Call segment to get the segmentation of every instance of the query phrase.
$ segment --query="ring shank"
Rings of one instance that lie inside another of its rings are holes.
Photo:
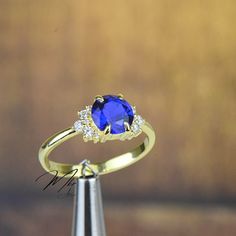
[[[57,171],[57,176],[74,177],[80,178],[82,175],[83,164],[71,164],[61,163],[49,160],[48,156],[55,148],[69,139],[79,134],[72,128],[68,128],[54,135],[45,141],[40,148],[39,153],[39,160],[43,168],[48,172],[52,172]],[[119,155],[108,160],[103,162],[93,163],[89,164],[90,168],[95,172],[99,174],[107,174],[118,170],[126,167],[136,162],[144,157],[151,150],[154,145],[155,141],[155,133],[153,129],[149,123],[145,122],[145,124],[141,127],[146,136],[143,142],[138,146],[131,151],[124,154]],[[83,172],[84,176],[88,176],[92,174],[91,170],[87,167]]]

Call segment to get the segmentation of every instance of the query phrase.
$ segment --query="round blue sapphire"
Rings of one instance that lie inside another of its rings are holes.
[[[126,122],[130,125],[132,124],[134,117],[133,110],[130,104],[122,98],[121,98],[117,96],[109,95],[105,95],[107,96],[103,96],[103,101],[98,99],[95,101],[92,107],[92,118],[94,122],[99,129],[99,130],[104,131],[106,127],[110,125],[111,127],[110,133],[113,134],[120,134],[125,132],[126,131],[124,123]]]

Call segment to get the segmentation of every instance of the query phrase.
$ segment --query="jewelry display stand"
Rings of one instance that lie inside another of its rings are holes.
[[[74,125],[55,134],[48,138],[41,146],[38,153],[39,160],[44,170],[50,173],[56,172],[56,177],[69,178],[76,178],[74,213],[72,236],[106,236],[105,228],[99,175],[108,174],[120,170],[133,164],[145,157],[151,150],[155,143],[155,132],[150,124],[141,117],[137,112],[135,106],[131,106],[123,97],[123,94],[114,95],[96,96],[93,105],[86,106],[86,109],[78,112],[79,118]],[[72,164],[57,162],[49,159],[50,153],[57,147],[66,141],[80,134],[85,142],[90,141],[104,143],[110,140],[118,140],[122,141],[134,138],[141,134],[142,132],[146,134],[145,139],[135,148],[125,153],[110,157],[102,162],[92,163],[86,159],[77,164]]]
[[[99,176],[92,176],[90,177],[85,177],[77,178],[76,181],[75,193],[74,202],[74,211],[72,231],[72,236],[106,236],[103,209],[101,189]]]

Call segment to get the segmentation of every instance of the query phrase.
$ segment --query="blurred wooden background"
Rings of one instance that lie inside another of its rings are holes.
[[[59,235],[68,235],[70,231],[71,199],[54,200],[56,193],[52,191],[42,192],[39,184],[33,182],[43,171],[37,159],[38,148],[45,138],[70,125],[77,119],[76,112],[85,105],[91,104],[95,94],[112,94],[123,93],[128,101],[136,105],[139,113],[153,124],[158,136],[156,145],[149,157],[127,169],[102,178],[104,197],[109,203],[107,207],[107,220],[109,224],[109,235],[153,235],[186,235],[190,236],[199,235],[236,235],[235,189],[236,171],[236,124],[235,94],[236,60],[236,36],[235,21],[236,4],[234,0],[177,1],[151,0],[87,1],[83,0],[51,1],[8,0],[0,2],[0,162],[1,169],[0,188],[0,235],[41,235],[40,229],[51,226],[50,231],[42,235],[55,235],[54,222],[61,208],[65,214],[57,219],[63,222],[58,229]],[[130,148],[135,142],[114,143],[113,145],[102,145],[84,144],[78,137],[56,150],[53,157],[58,160],[78,162],[85,158],[97,160]],[[117,207],[118,202],[128,204]]]

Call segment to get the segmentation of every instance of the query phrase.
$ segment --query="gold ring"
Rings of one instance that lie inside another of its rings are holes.
[[[72,127],[66,129],[54,135],[45,141],[40,148],[39,153],[39,160],[43,168],[48,172],[52,172],[56,171],[58,176],[73,177],[89,176],[95,173],[99,174],[107,174],[119,170],[136,162],[148,154],[153,147],[155,142],[155,132],[149,123],[144,120],[141,116],[137,114],[135,107],[130,105],[123,97],[120,93],[118,96],[110,95],[100,96],[96,96],[92,106],[86,106],[85,109],[78,112],[79,118]],[[55,148],[67,140],[81,133],[85,142],[92,141],[95,143],[104,142],[112,140],[130,140],[143,132],[146,134],[144,141],[134,149],[126,153],[113,157],[106,161],[94,163],[89,163],[89,168],[83,164],[85,163],[71,164],[61,163],[49,160],[48,156]]]

